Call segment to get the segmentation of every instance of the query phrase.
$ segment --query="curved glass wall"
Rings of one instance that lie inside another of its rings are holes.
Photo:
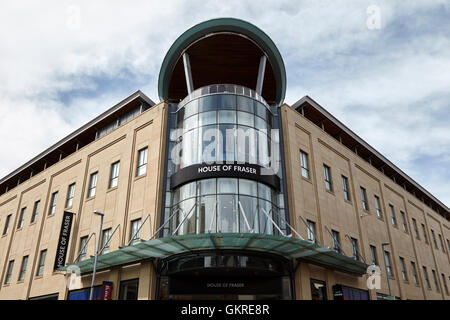
[[[190,166],[204,164],[236,163],[254,165],[269,169],[268,174],[276,175],[282,180],[281,163],[279,121],[279,108],[275,105],[269,105],[253,90],[237,85],[211,85],[195,90],[179,103],[169,103],[169,147],[167,155],[166,187],[164,221],[164,236],[207,232],[240,233],[252,232],[278,235],[282,233],[286,235],[283,184],[276,190],[259,181],[265,181],[257,176],[252,181],[237,176],[204,178],[178,186],[171,186],[170,176]]]
[[[273,127],[273,115],[268,105],[252,90],[243,87],[231,85],[212,85],[195,91],[180,103],[176,113],[176,130],[172,131],[172,139],[179,150],[171,157],[176,165],[173,169],[177,171],[194,164],[217,162],[234,162],[255,164],[265,167],[271,166],[271,157],[276,155],[271,153],[276,151],[272,144],[278,141],[272,141],[271,131]]]
[[[284,232],[285,227],[279,213],[284,214],[277,204],[278,193],[262,183],[250,180],[237,178],[211,178],[192,182],[173,190],[172,208],[171,212],[173,215],[170,222],[169,234],[176,235],[195,233],[221,232],[226,233],[243,233],[252,232],[278,235],[280,230]],[[278,229],[275,224],[281,229]]]

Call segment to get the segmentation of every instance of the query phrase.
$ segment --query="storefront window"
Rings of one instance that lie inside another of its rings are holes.
[[[196,181],[186,184],[174,190],[173,195],[173,204],[171,211],[174,215],[170,224],[170,233],[180,234],[215,232],[255,232],[269,234],[280,234],[277,226],[284,232],[286,231],[280,215],[285,212],[279,209],[277,192],[263,184],[252,180],[233,178],[215,178]]]

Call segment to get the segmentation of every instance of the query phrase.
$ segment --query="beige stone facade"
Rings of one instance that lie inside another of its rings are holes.
[[[308,220],[315,222],[319,241],[325,245],[332,247],[332,236],[325,230],[325,226],[340,233],[340,239],[344,252],[349,256],[353,250],[351,244],[344,234],[357,239],[359,249],[367,262],[371,263],[370,245],[375,246],[379,263],[384,272],[384,262],[382,252],[382,243],[391,243],[385,249],[390,253],[394,275],[390,279],[392,295],[405,299],[450,299],[446,286],[450,281],[450,260],[448,242],[450,235],[450,222],[434,211],[356,154],[291,107],[284,105],[282,109],[288,191],[291,221],[302,234],[306,234],[306,225],[297,217],[301,215]],[[310,299],[310,278],[326,281],[329,296],[333,295],[330,288],[337,283],[366,290],[366,277],[354,277],[301,262],[295,278],[297,298]],[[300,155],[301,150],[308,154],[310,166],[310,180],[301,176]],[[331,168],[333,191],[329,192],[325,188],[323,164]],[[371,290],[371,298],[376,299],[376,292],[388,294],[387,280],[383,271],[380,290]],[[342,180],[342,175],[348,178],[350,189],[350,201],[344,199]],[[369,210],[364,210],[362,205],[360,186],[366,189]],[[378,196],[381,202],[382,219],[378,218],[373,196]],[[415,284],[411,266],[411,260],[416,265],[419,284]],[[404,258],[407,280],[403,280],[399,258]],[[392,224],[389,205],[393,206],[396,217],[396,225]],[[430,288],[427,287],[423,272],[423,266],[427,267]],[[404,231],[400,212],[404,212],[408,231]],[[412,218],[417,222],[419,237],[416,239]],[[422,223],[427,233],[428,243],[424,242]],[[432,239],[431,230],[436,234],[437,249]],[[435,285],[432,270],[436,272],[438,289]],[[438,237],[443,237],[442,245]]]
[[[80,149],[76,152],[17,186],[0,197],[0,223],[3,229],[7,216],[11,214],[11,220],[7,234],[0,237],[0,263],[2,275],[2,283],[0,291],[0,299],[25,299],[58,293],[60,299],[65,299],[67,295],[64,272],[53,271],[53,267],[61,224],[64,210],[76,213],[71,238],[67,261],[73,261],[80,249],[80,238],[93,232],[98,233],[100,219],[91,212],[97,210],[105,213],[103,229],[120,227],[111,240],[111,251],[128,242],[130,235],[130,221],[150,215],[149,219],[142,228],[141,233],[142,238],[149,238],[159,224],[159,210],[162,192],[162,163],[165,147],[164,141],[167,107],[166,103],[160,103],[131,121]],[[154,292],[154,271],[151,263],[144,263],[98,274],[96,283],[101,284],[104,279],[111,280],[115,283],[122,280],[140,278],[139,298],[152,299]],[[137,151],[148,146],[147,174],[136,177]],[[121,161],[117,188],[108,188],[111,163]],[[89,176],[94,172],[99,172],[95,196],[87,198],[87,192]],[[47,250],[46,262],[42,276],[37,276],[37,266],[41,250]],[[72,207],[65,208],[68,186],[75,182],[75,191]],[[58,191],[55,214],[49,215],[49,206],[51,194]],[[23,256],[29,256],[24,279],[18,281]],[[4,283],[9,261],[15,261],[9,285]],[[40,205],[36,222],[30,223],[34,204],[39,199]],[[87,256],[94,254],[97,241],[95,237],[87,245]],[[22,228],[17,229],[19,212],[26,206],[24,223]],[[83,287],[90,287],[90,278],[83,278]],[[113,290],[113,298],[117,298],[118,290]]]
[[[59,299],[67,299],[65,272],[52,270],[62,218],[64,210],[76,213],[66,263],[72,263],[80,249],[80,238],[98,232],[99,218],[92,213],[96,210],[106,213],[103,229],[120,227],[111,240],[110,250],[114,251],[127,244],[130,238],[130,220],[150,218],[142,227],[141,238],[148,239],[160,225],[163,172],[167,113],[167,104],[159,103],[129,122],[80,149],[76,152],[17,186],[0,197],[0,225],[3,233],[7,215],[11,215],[8,232],[0,238],[0,251],[2,279],[0,299],[27,299],[57,294]],[[326,229],[339,231],[341,245],[345,254],[351,255],[352,247],[347,235],[357,240],[358,249],[367,262],[371,263],[370,245],[375,247],[379,264],[383,272],[380,290],[370,290],[370,299],[377,299],[377,293],[388,294],[381,243],[390,243],[385,249],[390,253],[393,273],[390,282],[392,295],[404,299],[450,299],[447,288],[450,275],[449,251],[447,245],[450,238],[450,222],[426,205],[290,106],[282,105],[281,112],[283,128],[287,194],[291,224],[302,236],[307,234],[306,226],[299,216],[316,224],[317,239],[324,246],[333,247],[333,239]],[[367,290],[366,277],[349,274],[298,260],[295,264],[294,290],[296,299],[311,299],[311,279],[323,281],[326,285],[328,299],[333,297],[332,287],[336,284]],[[155,262],[143,262],[99,272],[96,278],[97,286],[104,281],[113,281],[113,299],[118,299],[118,286],[121,281],[139,278],[138,299],[155,299],[157,275]],[[147,174],[136,178],[137,151],[148,146]],[[121,161],[117,188],[108,188],[111,163]],[[310,179],[301,176],[300,150],[308,155]],[[94,172],[99,172],[95,196],[88,198],[89,176]],[[332,191],[325,190],[323,164],[331,169]],[[71,208],[65,208],[68,186],[75,183],[75,191]],[[46,261],[42,275],[37,275],[40,253],[47,249]],[[350,200],[344,200],[342,175],[348,178]],[[49,215],[51,195],[58,191],[55,213]],[[96,237],[87,245],[87,257],[95,254]],[[363,210],[360,187],[366,190],[368,210]],[[24,255],[29,257],[23,280],[19,280]],[[382,218],[378,217],[374,200],[375,195],[380,199]],[[34,205],[37,200],[40,204],[36,221],[31,222]],[[17,228],[21,209],[26,207],[23,227]],[[82,288],[90,287],[91,275],[82,276]],[[15,261],[9,283],[5,283],[10,261]],[[400,257],[404,260],[407,280],[403,279]],[[411,262],[415,262],[418,284],[415,283]],[[396,215],[396,226],[392,223],[390,204]],[[424,278],[424,265],[428,273],[429,289]],[[412,218],[417,222],[418,238],[415,233]],[[422,223],[427,233],[428,244],[424,239]],[[401,211],[406,217],[406,232],[404,228]],[[435,232],[436,248],[431,231]],[[436,274],[437,288],[432,272]]]

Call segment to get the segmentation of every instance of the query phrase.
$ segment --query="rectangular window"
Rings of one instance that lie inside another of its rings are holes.
[[[308,154],[303,151],[300,151],[301,169],[301,173],[304,178],[309,179],[310,179],[309,167]]]
[[[411,268],[414,280],[414,283],[417,285],[419,285],[419,280],[417,275],[417,271],[416,267],[415,262],[411,261]]]
[[[362,187],[360,187],[361,196],[362,204],[363,209],[367,211],[369,210],[369,207],[367,202],[367,198],[366,189]]]
[[[131,221],[130,236],[130,240],[132,245],[139,242],[140,240],[140,231],[137,231],[140,229],[141,225],[141,219],[138,219]]]
[[[102,245],[103,251],[100,253],[103,254],[108,253],[110,249],[110,241],[107,241],[110,239],[111,235],[111,228],[110,228],[103,230],[102,235]]]
[[[7,216],[6,219],[3,231],[3,235],[6,235],[8,233],[9,229],[10,222],[11,218],[11,214]]]
[[[421,224],[424,238],[426,244],[427,243],[428,245],[428,239],[426,229],[424,224]]]
[[[35,202],[34,205],[31,219],[31,223],[33,223],[37,221],[38,214],[40,205],[40,201],[39,200]]]
[[[333,244],[333,249],[338,253],[342,252],[341,251],[340,246],[339,232],[332,230]]]
[[[69,185],[67,194],[66,205],[65,207],[68,208],[72,207],[74,195],[75,189],[75,183],[71,183],[73,184]]]
[[[416,220],[413,217],[412,220],[413,228],[414,230],[416,239],[420,239],[420,238],[419,234]]]
[[[437,277],[436,271],[434,270],[432,270],[432,273],[435,287],[436,291],[440,292],[440,289]]]
[[[344,198],[345,200],[350,201],[350,196],[349,189],[348,178],[342,175],[342,182],[343,186]]]
[[[109,188],[112,188],[117,187],[118,183],[119,170],[120,166],[120,162],[118,161],[111,165],[110,177],[109,184]]]
[[[435,233],[433,229],[431,229],[431,233],[433,242],[436,249],[438,249],[437,239],[436,238]]]
[[[389,277],[393,277],[393,271],[391,265],[390,254],[389,252],[385,250],[384,253],[384,257],[387,273],[387,274]]]
[[[408,281],[408,279],[405,263],[404,258],[400,257],[399,256],[401,271],[403,280],[406,281]]]
[[[88,198],[94,197],[96,193],[97,180],[98,176],[98,172],[95,172],[90,175],[89,185],[88,194]]]
[[[87,249],[87,245],[86,245],[88,240],[88,236],[85,236],[80,238],[80,246],[79,261],[81,261],[85,259],[86,257]]]
[[[445,275],[444,274],[443,272],[441,275],[442,276],[442,280],[444,288],[446,295],[449,295],[450,294],[449,291]]]
[[[23,208],[22,208],[19,215],[19,219],[17,227],[17,229],[21,229],[23,227],[25,216],[26,211],[26,207],[25,207]]]
[[[430,284],[428,275],[427,270],[427,269],[424,265],[423,268],[423,272],[426,285],[428,289],[431,289],[431,285]]]
[[[371,264],[378,265],[378,261],[377,256],[376,247],[372,245],[370,245],[370,250],[372,262],[373,263]]]
[[[307,232],[308,240],[312,242],[314,242],[316,241],[315,236],[315,231],[316,233],[315,226],[315,222],[308,220],[307,221],[307,226],[308,224]]]
[[[57,191],[52,194],[50,204],[49,211],[48,215],[53,215],[55,213],[56,205],[58,194],[58,192]]]
[[[5,284],[10,284],[14,265],[14,260],[10,260],[12,261],[9,261],[7,272],[5,279]]]
[[[310,280],[311,296],[312,300],[327,300],[327,294],[326,283],[323,281],[311,279]]]
[[[332,183],[331,174],[331,170],[328,166],[324,165],[323,164],[324,171],[324,175],[326,190],[331,191],[332,191]]]
[[[359,260],[358,249],[357,239],[353,238],[349,238],[351,239],[352,249],[352,253],[354,261],[355,260]]]
[[[45,261],[46,259],[47,250],[42,250],[40,254],[39,263],[36,275],[38,276],[42,276],[44,272]]]
[[[121,281],[120,283],[119,292],[119,300],[137,300],[138,298],[138,293],[139,279],[134,279],[132,280]]]
[[[446,239],[447,243],[447,250],[450,250],[450,240],[448,239]]]
[[[148,152],[148,148],[147,147],[138,151],[138,158],[137,167],[136,176],[140,176],[145,174],[146,173],[147,161]]]
[[[375,195],[374,197],[376,209],[377,214],[378,218],[382,219],[383,215],[381,208],[380,201],[379,197]]]
[[[394,209],[393,205],[389,204],[390,213],[391,217],[391,221],[392,225],[397,226],[396,218]]]
[[[25,277],[27,267],[28,259],[28,255],[23,257],[22,262],[21,268],[18,280],[21,281],[23,281]]]
[[[442,251],[445,253],[445,247],[443,241],[442,235],[441,234],[437,235],[439,236],[440,243]]]
[[[402,223],[403,229],[406,232],[408,232],[408,229],[406,220],[406,216],[404,212],[402,211],[400,211]]]

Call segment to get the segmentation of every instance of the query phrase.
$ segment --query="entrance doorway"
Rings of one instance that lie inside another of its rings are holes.
[[[175,258],[168,261],[161,261],[160,266],[160,277],[157,295],[159,299],[168,300],[261,300],[271,300],[292,299],[291,291],[290,263],[281,258],[264,254],[234,253],[210,253],[205,253]]]

